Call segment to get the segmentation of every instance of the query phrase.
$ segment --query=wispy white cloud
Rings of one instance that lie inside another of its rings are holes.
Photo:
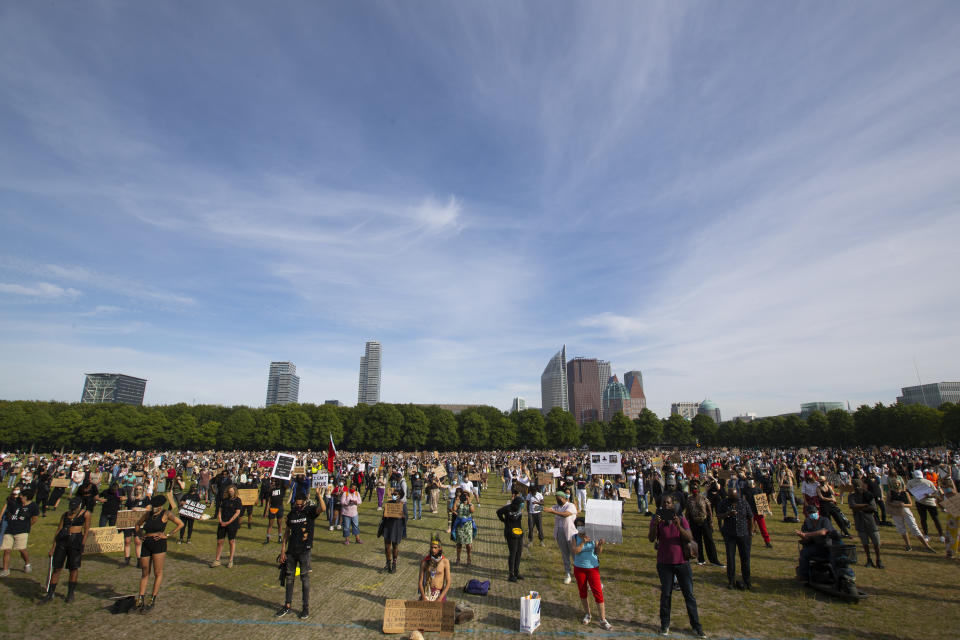
[[[73,288],[64,288],[57,285],[46,282],[39,282],[33,285],[27,285],[4,283],[0,283],[0,293],[34,298],[49,299],[55,299],[74,298],[81,295],[81,291]]]

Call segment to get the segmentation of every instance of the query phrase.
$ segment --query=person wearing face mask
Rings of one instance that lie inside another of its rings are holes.
[[[124,564],[129,566],[131,559],[131,541],[132,541],[135,553],[135,557],[139,565],[139,560],[141,553],[141,539],[134,535],[134,529],[122,529],[124,537]],[[132,497],[126,503],[126,510],[141,511],[146,511],[149,507],[149,500],[147,499],[142,485],[136,484],[133,489]]]
[[[573,555],[574,573],[584,614],[582,624],[589,624],[592,618],[587,597],[588,587],[593,594],[600,618],[599,625],[605,630],[612,630],[612,625],[606,620],[602,584],[599,572],[599,557],[603,551],[604,539],[595,542],[585,533],[583,520],[578,518],[576,522],[576,532],[570,542]]]
[[[718,520],[722,522],[721,529],[725,543],[728,589],[752,589],[751,581],[750,562],[753,527],[753,513],[748,503],[740,494],[738,488],[732,487],[728,490],[727,498],[720,502],[716,511]],[[743,581],[735,581],[736,569],[736,556],[739,552],[741,572]]]
[[[51,575],[46,594],[42,597],[40,603],[52,602],[61,571],[65,564],[69,574],[66,602],[73,602],[75,589],[78,581],[78,575],[81,564],[83,547],[90,528],[91,514],[84,506],[82,498],[76,496],[70,500],[68,511],[61,517],[58,530],[54,537],[54,541],[48,555],[51,559]]]
[[[176,535],[183,526],[183,522],[174,514],[163,509],[168,500],[162,495],[157,495],[150,500],[150,510],[145,512],[135,527],[134,534],[143,537],[140,560],[141,575],[138,596],[136,604],[141,613],[146,613],[155,607],[163,578],[168,534],[164,532],[167,522],[173,522],[176,527],[170,534]],[[145,595],[151,570],[155,573],[151,599],[148,604]]]
[[[395,503],[402,502],[402,518],[392,518],[382,517],[378,530],[377,537],[384,537],[384,551],[386,562],[384,571],[395,574],[400,542],[406,537],[406,530],[407,512],[402,487],[393,487],[390,497],[390,501]]]
[[[511,502],[497,510],[496,515],[504,525],[504,535],[508,548],[508,581],[515,582],[523,579],[519,572],[519,567],[523,546],[523,535],[522,524],[524,499],[520,496],[518,488],[514,486]]]
[[[944,531],[947,558],[956,558],[960,552],[960,516],[946,512]],[[943,507],[944,501],[957,495],[957,490],[955,481],[950,477],[946,477],[941,480],[942,497],[938,499],[939,506]]]
[[[350,541],[349,538],[352,532],[357,544],[361,544],[358,514],[358,506],[362,502],[358,484],[354,483],[349,490],[341,494],[341,516],[344,545],[349,545]]]
[[[431,537],[429,554],[421,560],[418,582],[419,599],[423,601],[445,601],[451,582],[450,561],[443,555],[441,540],[439,534],[433,534]]]
[[[477,531],[473,516],[475,509],[472,492],[460,491],[453,510],[452,536],[456,544],[457,555],[456,564],[460,563],[462,547],[466,546],[467,556],[467,566],[472,566],[472,543]]]
[[[411,477],[411,495],[413,503],[413,519],[416,520],[422,519],[422,506],[424,487],[424,482],[419,472],[415,471]]]
[[[853,511],[855,528],[862,543],[867,558],[865,567],[871,567],[875,566],[880,569],[884,568],[880,558],[880,541],[878,525],[876,518],[877,508],[875,499],[868,489],[866,479],[853,480],[855,490],[848,498],[848,504]],[[876,557],[876,566],[872,560],[869,545],[872,542]]]
[[[578,511],[576,505],[569,501],[569,495],[564,491],[557,491],[556,496],[557,507],[544,509],[544,513],[549,513],[555,515],[555,522],[554,537],[561,554],[564,569],[566,573],[563,583],[569,585],[572,581],[572,569],[571,562],[572,558],[570,540],[576,532],[575,521]]]
[[[344,487],[344,482],[340,479],[335,486],[332,495],[332,507],[333,507],[329,516],[330,525],[329,530],[332,531],[335,529],[340,530],[342,529],[341,518],[341,503],[342,495],[347,491]]]
[[[713,508],[706,496],[701,492],[699,483],[695,478],[691,483],[691,498],[687,501],[686,516],[690,524],[692,533],[698,548],[698,566],[706,564],[705,557],[715,566],[722,566],[718,559],[715,543],[713,537]]]
[[[290,511],[287,515],[283,539],[278,561],[284,565],[285,603],[274,615],[281,618],[291,611],[296,570],[299,564],[302,596],[302,608],[298,618],[303,619],[309,618],[309,605],[311,552],[316,520],[325,509],[320,493],[320,489],[316,488],[317,504],[308,504],[306,500],[307,494],[301,489],[296,495]]]
[[[804,508],[805,518],[800,530],[796,532],[802,546],[799,556],[799,565],[797,569],[797,576],[800,581],[805,582],[809,580],[809,565],[812,558],[829,558],[829,550],[827,546],[827,539],[839,540],[839,535],[831,523],[830,518],[821,516],[816,506],[808,504]]]

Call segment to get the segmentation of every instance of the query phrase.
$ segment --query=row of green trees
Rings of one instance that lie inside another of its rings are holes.
[[[937,409],[914,405],[862,406],[853,414],[841,410],[814,414],[805,420],[798,416],[772,417],[746,422],[735,420],[716,424],[711,418],[699,415],[690,422],[677,415],[662,420],[647,409],[634,421],[619,413],[609,421],[578,426],[570,413],[554,407],[545,417],[535,408],[508,414],[490,406],[472,407],[456,415],[440,407],[405,404],[359,405],[355,407],[303,404],[257,408],[182,404],[147,407],[112,404],[72,404],[52,402],[0,401],[0,450],[56,450],[164,449],[323,450],[331,434],[337,446],[349,450],[454,450],[570,448],[580,446],[621,450],[658,444],[749,447],[754,446],[825,446],[888,445],[907,448],[960,442],[960,406],[947,404]]]

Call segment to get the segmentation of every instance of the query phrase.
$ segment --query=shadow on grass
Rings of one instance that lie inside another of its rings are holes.
[[[27,578],[15,578],[9,577],[4,579],[0,584],[5,586],[18,598],[29,600],[34,600],[40,596],[43,585],[38,583],[34,580]]]
[[[275,601],[263,599],[243,592],[230,589],[224,586],[218,585],[201,584],[193,582],[184,582],[183,586],[196,589],[204,593],[213,595],[219,598],[235,604],[250,605],[268,610],[272,610],[276,609],[277,605]]]

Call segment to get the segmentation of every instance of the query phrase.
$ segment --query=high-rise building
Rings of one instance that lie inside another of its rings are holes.
[[[936,409],[942,404],[947,402],[960,403],[960,382],[939,382],[902,388],[902,395],[897,397],[897,404],[922,404]]]
[[[819,412],[825,414],[832,410],[839,409],[844,410],[846,407],[843,402],[810,402],[801,404],[801,418],[805,419],[815,412]]]
[[[87,373],[85,379],[81,401],[83,403],[123,403],[138,406],[142,405],[145,392],[145,388],[147,380],[122,374],[108,373]]]
[[[609,361],[601,360],[597,360],[598,372],[598,381],[601,397],[612,375],[612,368]]]
[[[367,341],[365,347],[365,355],[361,357],[358,392],[358,404],[365,404],[372,405],[380,402],[381,369],[382,348],[380,343],[376,341]]]
[[[300,378],[296,374],[296,366],[291,362],[271,362],[268,377],[266,406],[277,404],[282,405],[286,404],[297,403],[298,399]]]
[[[677,402],[671,404],[671,415],[679,415],[691,421],[697,413],[700,403],[696,402]]]
[[[325,400],[324,403],[326,405],[332,405],[336,407],[340,407],[345,406],[341,401],[335,399],[333,400]]]
[[[624,411],[629,418],[634,419],[638,418],[643,410],[647,405],[643,385],[642,375],[640,371],[635,370],[624,373],[624,381],[629,397],[628,411]]]
[[[717,425],[721,422],[721,413],[719,408],[715,403],[708,399],[704,399],[699,405],[697,409],[697,415],[705,415],[712,418]]]
[[[566,355],[565,344],[561,349],[550,359],[541,376],[541,389],[542,411],[545,415],[554,407],[558,406],[565,410],[569,410],[568,397],[568,385],[566,363]]]
[[[602,405],[603,409],[602,416],[603,420],[609,422],[617,412],[628,413],[630,398],[626,386],[620,382],[616,375],[612,375],[609,379],[602,396]]]
[[[567,381],[569,409],[579,424],[602,420],[602,389],[599,383],[599,360],[577,357],[567,363],[566,377]]]
[[[514,398],[512,403],[511,412],[518,412],[526,410],[526,402],[524,398],[518,396]]]

